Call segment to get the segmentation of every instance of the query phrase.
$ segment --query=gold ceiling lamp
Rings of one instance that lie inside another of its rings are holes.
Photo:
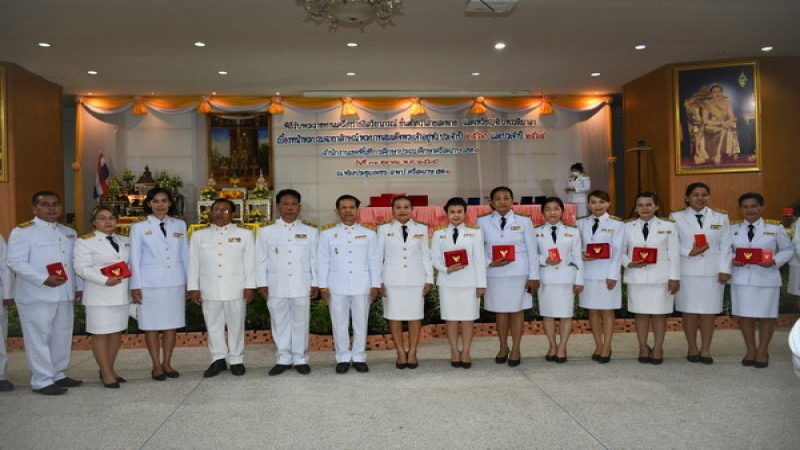
[[[326,22],[332,30],[340,26],[352,28],[363,28],[372,22],[376,22],[383,27],[393,25],[392,20],[393,16],[401,13],[402,0],[296,0],[296,3],[302,4],[309,19],[318,24]]]

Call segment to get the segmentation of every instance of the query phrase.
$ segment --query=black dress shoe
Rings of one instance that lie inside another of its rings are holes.
[[[753,367],[759,369],[765,368],[768,367],[769,362],[767,361],[761,362],[756,360],[754,361],[753,362]]]
[[[644,356],[639,356],[638,358],[638,362],[642,364],[650,364],[652,361],[652,349],[648,347],[648,355],[643,357]]]
[[[741,360],[741,364],[746,367],[750,367],[754,365],[755,364],[755,360],[750,360],[745,358]]]
[[[706,357],[702,356],[699,357],[699,362],[706,365],[710,365],[714,363],[714,361],[712,357],[710,356]]]
[[[653,365],[659,365],[663,363],[663,356],[662,354],[662,358],[656,358],[652,356],[652,351],[651,349],[650,356],[650,363]]]
[[[555,355],[546,354],[545,359],[548,362],[555,362],[557,358]]]
[[[281,374],[292,367],[291,365],[276,364],[276,365],[271,368],[268,373],[268,376],[276,376]]]
[[[64,378],[56,381],[55,380],[55,384],[61,387],[68,388],[77,387],[82,385],[84,381],[77,380],[67,377]]]
[[[300,365],[295,365],[294,367],[297,372],[302,375],[306,375],[310,374],[311,370],[310,366],[307,364],[298,364]]]
[[[396,368],[401,370],[403,369],[405,369],[409,366],[407,365],[409,364],[405,363],[396,362]]]
[[[451,366],[455,368],[462,367],[463,363],[460,361],[453,361],[451,360],[450,362]]]
[[[176,371],[172,370],[174,371],[166,371],[164,372],[167,377],[170,378],[178,378],[180,377],[180,373]]]
[[[408,369],[412,369],[412,370],[417,368],[418,366],[418,362],[410,363],[410,361],[407,365]]]
[[[511,367],[515,367],[520,365],[521,361],[521,359],[515,359],[517,360],[512,359],[508,359],[508,366]]]
[[[365,373],[369,371],[369,369],[368,365],[364,362],[353,362],[352,364],[356,371],[360,373]],[[417,368],[415,364],[414,367],[410,364],[407,366],[410,368]]]
[[[232,364],[230,367],[232,375],[237,376],[241,376],[245,374],[246,373],[246,369],[244,365],[240,363],[238,364]]]
[[[0,392],[6,392],[13,391],[15,388],[13,384],[10,381],[6,380],[0,380]]]
[[[460,364],[460,366],[464,369],[470,369],[472,365],[472,363],[470,362],[463,362],[463,360]]]
[[[52,384],[43,388],[37,389],[33,389],[33,393],[34,392],[44,395],[51,396],[62,395],[68,392],[67,388],[60,386],[56,384]]]
[[[121,377],[116,377],[116,381],[119,383],[124,383],[128,381],[125,378]]]
[[[567,362],[567,356],[566,353],[564,357],[555,357],[555,362],[558,364],[562,364],[566,362]]]
[[[217,376],[222,371],[227,370],[227,365],[224,359],[218,359],[211,363],[207,370],[204,371],[203,378],[209,378]],[[162,375],[165,377],[167,375]]]
[[[119,389],[120,387],[120,383],[115,381],[116,382],[108,383],[102,382],[103,386],[106,388],[110,388]]]
[[[595,353],[593,353],[591,357],[592,360],[594,361],[598,361],[598,359],[600,356],[599,354]]]
[[[701,357],[698,353],[697,355],[687,355],[686,360],[692,363],[696,363],[701,362]]]
[[[598,355],[597,363],[598,362],[602,364],[605,364],[609,362],[610,362],[612,353],[614,352],[610,351],[608,356],[603,357],[605,356]]]
[[[151,372],[151,378],[154,380],[159,381],[163,381],[167,379],[167,377],[165,373],[162,373],[157,375]]]
[[[496,364],[505,364],[508,360],[508,352],[506,355],[502,356],[496,356],[495,359]]]
[[[348,372],[350,366],[350,362],[340,362],[342,363],[337,363],[335,370],[337,374],[344,374]]]

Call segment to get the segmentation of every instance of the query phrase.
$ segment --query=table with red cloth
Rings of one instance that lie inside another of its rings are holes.
[[[447,225],[448,221],[443,206],[428,206],[424,207],[413,207],[413,220],[428,225],[430,235],[438,226]],[[358,222],[367,225],[377,226],[379,224],[392,220],[392,207],[361,207],[359,211],[359,217]],[[541,205],[532,205],[513,205],[512,209],[518,213],[530,216],[535,227],[544,223],[544,218],[541,212]],[[467,209],[467,215],[465,222],[472,225],[476,223],[479,216],[487,214],[492,211],[489,205],[470,205]],[[574,224],[576,220],[576,204],[565,204],[565,210],[563,218],[563,222],[567,224]]]

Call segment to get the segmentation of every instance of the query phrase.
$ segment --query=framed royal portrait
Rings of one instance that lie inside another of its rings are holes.
[[[679,66],[674,69],[674,87],[676,174],[686,174],[741,172],[752,172],[761,170],[759,79],[758,62],[740,62]]]
[[[271,140],[271,115],[267,113],[235,114],[219,113],[211,113],[207,115],[208,125],[208,156],[209,172],[220,186],[253,188],[262,174],[268,186],[273,186],[273,154]]]
[[[6,73],[4,67],[0,67],[0,182],[6,182],[9,180],[8,151],[7,128],[7,104],[6,81]]]

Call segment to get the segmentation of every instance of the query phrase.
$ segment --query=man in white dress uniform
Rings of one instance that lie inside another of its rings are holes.
[[[272,334],[277,348],[277,363],[267,374],[271,376],[279,375],[293,366],[298,373],[306,375],[311,371],[308,361],[309,324],[310,316],[310,299],[318,295],[316,276],[316,267],[318,232],[316,227],[297,219],[302,209],[300,193],[292,189],[284,189],[276,194],[276,207],[281,217],[274,222],[261,227],[256,240],[256,280],[260,294],[266,301],[270,314]]]
[[[14,296],[19,314],[24,338],[27,363],[32,373],[31,384],[33,391],[46,395],[60,395],[67,392],[67,388],[80,386],[83,382],[67,377],[65,373],[69,364],[72,340],[73,322],[73,302],[79,298],[80,283],[73,271],[73,248],[77,235],[76,231],[57,222],[63,211],[60,195],[49,191],[39,191],[32,197],[32,211],[35,218],[16,227],[10,235],[8,247],[8,266],[16,275],[16,280]],[[60,267],[54,267],[52,274],[48,272],[48,265],[59,263]],[[64,276],[58,275],[56,271],[63,271]]]
[[[5,371],[7,366],[6,342],[8,331],[8,309],[13,302],[12,285],[12,281],[13,277],[7,265],[7,254],[6,243],[2,236],[0,236],[0,293],[2,296],[2,304],[0,304],[0,392],[6,392],[14,389],[14,385],[6,379]]]
[[[204,374],[205,379],[214,377],[227,368],[226,363],[230,365],[231,373],[236,376],[244,375],[243,355],[245,344],[244,329],[247,304],[253,299],[256,287],[255,268],[255,245],[253,232],[249,227],[232,223],[235,206],[229,199],[217,199],[211,206],[212,224],[193,232],[190,240],[189,263],[187,286],[191,300],[202,307],[208,335],[208,344],[212,362]],[[225,335],[226,325],[228,330],[226,344]]]
[[[321,296],[330,307],[336,353],[336,373],[342,374],[347,372],[351,363],[357,372],[368,372],[369,368],[366,363],[366,348],[367,325],[370,304],[377,297],[381,284],[380,276],[381,264],[376,232],[368,228],[356,223],[360,201],[351,195],[341,195],[336,202],[336,212],[342,223],[327,225],[321,229],[318,247],[318,269],[317,274]],[[353,341],[351,346],[349,332],[349,324],[352,315]]]

